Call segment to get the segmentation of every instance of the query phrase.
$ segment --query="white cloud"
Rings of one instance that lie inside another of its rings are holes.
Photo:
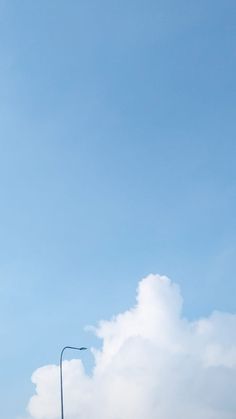
[[[94,333],[103,341],[102,350],[93,350],[95,364],[92,376],[86,375],[81,360],[65,361],[63,365],[64,377],[66,419],[140,419],[145,417],[151,419],[236,419],[236,315],[215,312],[209,317],[193,322],[188,321],[181,316],[182,298],[178,286],[165,277],[154,275],[150,275],[139,283],[136,306],[110,320],[101,322]],[[56,419],[60,417],[59,393],[59,367],[54,365],[41,368],[34,372],[32,380],[36,387],[36,392],[29,402],[28,409],[33,419]]]

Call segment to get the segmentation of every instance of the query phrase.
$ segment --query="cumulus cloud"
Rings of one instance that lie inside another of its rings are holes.
[[[146,419],[236,419],[236,315],[217,312],[206,318],[192,322],[182,317],[182,299],[179,287],[166,277],[157,275],[150,275],[139,282],[135,307],[116,316],[109,321],[102,321],[95,330],[96,336],[102,340],[102,350],[93,350],[94,368],[91,375],[87,375],[80,360],[65,361],[63,365],[65,396],[65,411],[67,419]],[[33,419],[56,419],[60,418],[59,391],[59,367],[55,365],[48,365],[33,372],[32,380],[36,387],[35,394],[29,401],[28,410]]]

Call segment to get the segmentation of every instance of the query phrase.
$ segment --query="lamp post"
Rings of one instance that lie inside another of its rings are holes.
[[[79,347],[65,346],[62,350],[60,356],[60,385],[61,403],[61,419],[64,419],[64,409],[63,392],[63,379],[62,368],[63,354],[66,349],[78,350],[80,351],[88,349],[85,347]]]

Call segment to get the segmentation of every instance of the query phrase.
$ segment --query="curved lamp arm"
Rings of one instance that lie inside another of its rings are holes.
[[[84,347],[79,347],[65,346],[62,350],[60,356],[60,386],[61,404],[61,419],[64,419],[64,408],[63,391],[63,379],[62,368],[63,354],[66,349],[78,350],[79,351],[85,350],[88,348]]]

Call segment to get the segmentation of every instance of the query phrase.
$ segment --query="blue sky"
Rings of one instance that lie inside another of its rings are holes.
[[[208,314],[214,309],[235,312],[236,271],[235,214],[236,207],[235,162],[236,143],[235,139],[236,7],[234,1],[153,0],[79,1],[44,0],[39,2],[13,0],[0,2],[0,90],[0,206],[1,232],[0,236],[1,326],[1,372],[4,385],[1,391],[2,415],[7,419],[23,415],[32,387],[29,376],[40,365],[57,362],[60,349],[65,344],[94,344],[94,339],[83,327],[109,317],[133,303],[138,280],[151,272],[166,274],[180,284],[184,298],[184,312],[191,318]]]

